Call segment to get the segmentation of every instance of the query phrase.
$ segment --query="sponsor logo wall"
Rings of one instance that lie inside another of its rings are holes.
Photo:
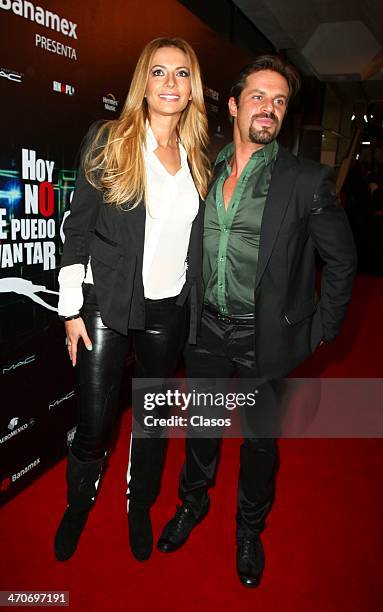
[[[74,373],[65,350],[63,325],[57,318],[58,288],[57,277],[64,236],[62,228],[74,192],[79,146],[89,127],[97,119],[116,119],[122,109],[135,63],[146,41],[161,35],[181,36],[190,41],[199,55],[206,82],[205,94],[210,121],[213,149],[219,149],[230,132],[225,99],[232,77],[249,59],[216,35],[176,0],[164,0],[160,3],[151,3],[151,20],[143,20],[139,0],[117,0],[112,4],[102,0],[96,4],[90,2],[43,0],[36,2],[0,0],[0,94],[2,101],[2,146],[0,152],[0,378],[2,405],[0,416],[0,506],[65,454],[68,444],[73,438],[76,421]]]

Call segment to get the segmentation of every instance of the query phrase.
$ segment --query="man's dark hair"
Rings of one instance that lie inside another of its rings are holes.
[[[230,96],[234,97],[238,106],[240,96],[246,85],[246,78],[252,74],[262,70],[270,70],[278,73],[286,79],[289,89],[289,93],[288,102],[295,96],[299,89],[300,85],[300,76],[295,68],[280,57],[276,55],[262,55],[257,57],[254,61],[241,70],[236,81],[232,87],[230,92]]]

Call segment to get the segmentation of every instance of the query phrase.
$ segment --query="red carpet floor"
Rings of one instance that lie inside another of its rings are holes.
[[[105,475],[96,507],[91,514],[76,555],[66,564],[54,561],[52,546],[53,537],[65,505],[64,473],[65,463],[60,463],[0,511],[1,549],[0,590],[66,590],[70,592],[70,609],[78,611],[169,611],[262,610],[284,612],[380,612],[383,608],[382,572],[383,568],[383,491],[382,484],[383,440],[346,440],[280,440],[281,467],[279,471],[276,502],[263,537],[267,563],[261,587],[253,591],[240,586],[235,570],[234,520],[236,480],[238,469],[238,440],[225,440],[216,486],[211,492],[212,506],[208,516],[192,535],[185,547],[174,554],[164,555],[155,550],[149,562],[137,563],[129,552],[125,508],[125,474],[128,454],[130,413],[126,412],[122,420],[119,439]],[[383,377],[383,278],[359,277],[344,330],[336,344],[322,348],[298,373],[303,376],[318,375],[329,377]],[[177,499],[177,479],[183,456],[182,440],[171,440],[161,494],[152,512],[154,531],[157,538],[164,523],[173,513]]]

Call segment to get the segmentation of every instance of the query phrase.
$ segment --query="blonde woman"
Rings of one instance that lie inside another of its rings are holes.
[[[70,214],[65,223],[65,242],[59,277],[60,287],[59,313],[65,324],[69,356],[77,371],[79,415],[77,430],[69,453],[67,467],[68,505],[55,537],[55,557],[62,561],[69,559],[75,551],[95,496],[117,411],[117,401],[125,357],[132,341],[136,357],[136,376],[163,377],[174,375],[185,341],[194,343],[202,300],[200,274],[201,260],[202,210],[201,199],[207,194],[208,164],[204,151],[207,141],[207,123],[199,65],[194,51],[186,41],[178,38],[158,38],[147,44],[138,61],[125,104],[119,119],[92,126],[87,137]],[[163,462],[164,439],[132,439],[129,492],[129,527],[132,552],[139,561],[149,558],[154,545],[149,510],[158,493]]]

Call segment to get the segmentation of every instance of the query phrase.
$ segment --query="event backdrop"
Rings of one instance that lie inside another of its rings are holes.
[[[196,50],[203,69],[210,126],[212,155],[222,146],[230,132],[226,110],[227,91],[233,75],[250,59],[214,32],[176,0],[117,0],[113,1],[40,0],[36,2],[0,0],[0,19],[2,35],[0,45],[1,136],[0,163],[0,368],[1,394],[0,429],[0,505],[8,500],[64,454],[74,432],[75,420],[74,373],[65,350],[63,327],[57,316],[58,289],[57,276],[63,239],[62,223],[69,208],[75,184],[78,147],[90,124],[97,119],[117,118],[123,103],[138,55],[146,42],[157,36],[180,36],[186,38]]]

